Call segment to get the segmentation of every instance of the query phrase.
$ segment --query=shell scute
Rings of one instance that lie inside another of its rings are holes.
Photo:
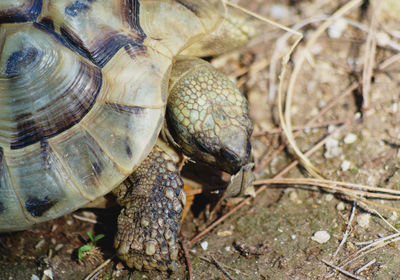
[[[18,229],[18,225],[23,225],[23,228],[32,223],[25,216],[19,200],[13,186],[10,176],[9,170],[5,159],[4,150],[0,147],[0,206],[0,222],[1,228]]]
[[[26,25],[15,32],[11,28],[4,43],[0,65],[0,89],[1,93],[0,100],[0,135],[8,138],[9,143],[0,142],[10,145],[11,149],[18,149],[51,137],[69,128],[81,120],[93,105],[102,86],[102,74],[100,69],[61,45],[49,34],[30,25]]]
[[[1,190],[2,196],[4,193],[13,200],[13,205],[6,201],[8,207],[16,212],[8,215],[17,215],[16,209],[23,213],[25,220],[23,224],[12,220],[6,222],[12,224],[13,228],[17,229],[26,226],[26,224],[32,224],[52,218],[60,213],[66,213],[71,210],[78,207],[79,204],[85,203],[86,199],[80,195],[79,191],[72,181],[67,179],[68,177],[59,157],[50,144],[45,142],[35,144],[23,149],[5,152],[5,157],[6,161],[3,166],[2,172],[3,182],[10,181],[6,184],[12,184]]]
[[[129,175],[132,169],[140,163],[147,155],[152,146],[155,133],[153,127],[160,127],[163,120],[163,108],[147,108],[110,103],[103,103],[96,105],[97,107],[80,123],[90,133],[114,162],[118,162],[118,169],[125,174]],[[119,124],[117,127],[115,123]],[[158,118],[153,116],[159,116]]]
[[[122,174],[114,162],[110,158],[94,137],[80,125],[78,124],[68,130],[52,138],[49,142],[62,160],[63,167],[68,175],[70,179],[79,189],[82,196],[89,200],[93,200],[98,197],[105,194],[115,187],[118,183],[122,181],[126,175]]]

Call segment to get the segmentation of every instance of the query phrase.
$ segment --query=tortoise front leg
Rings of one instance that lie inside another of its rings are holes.
[[[177,166],[179,159],[177,154],[163,142],[159,141],[152,151],[131,176],[114,191],[119,203],[123,208],[118,218],[118,228],[115,240],[115,245],[119,258],[126,262],[129,267],[141,270],[143,269],[176,270],[178,255],[178,235],[182,213],[185,202],[185,194],[183,190],[183,185]]]

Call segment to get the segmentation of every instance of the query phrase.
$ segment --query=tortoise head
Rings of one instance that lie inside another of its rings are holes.
[[[178,58],[172,69],[167,110],[167,120],[168,128],[175,141],[186,155],[194,160],[208,163],[232,174],[236,172],[249,161],[251,151],[250,136],[252,132],[253,126],[249,116],[248,104],[245,98],[228,78],[203,60],[195,58]]]

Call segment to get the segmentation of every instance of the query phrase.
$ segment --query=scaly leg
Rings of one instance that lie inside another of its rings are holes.
[[[123,208],[118,218],[118,230],[115,240],[115,247],[120,258],[125,261],[128,266],[141,270],[143,269],[176,270],[178,255],[178,236],[183,208],[185,204],[185,194],[183,190],[183,183],[179,175],[177,164],[179,160],[178,155],[163,142],[159,141],[152,151],[135,172],[122,184],[114,191],[118,201]]]

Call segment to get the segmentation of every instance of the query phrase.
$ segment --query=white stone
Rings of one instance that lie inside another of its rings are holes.
[[[392,214],[389,219],[392,221],[396,221],[398,217],[398,213],[395,211],[393,211]]]
[[[328,133],[333,133],[337,128],[337,126],[332,124],[328,125],[328,131],[327,129]]]
[[[398,103],[396,102],[392,104],[392,112],[395,113],[398,111]]]
[[[327,231],[323,230],[322,230],[315,232],[311,238],[312,240],[317,242],[321,244],[323,244],[329,241],[330,237],[330,235]]]
[[[386,46],[391,41],[389,36],[384,32],[379,32],[376,34],[377,44],[380,46]]]
[[[361,227],[366,228],[369,226],[370,218],[372,216],[368,213],[362,213],[364,214],[360,214],[357,218],[357,222]]]
[[[31,280],[40,280],[40,279],[37,275],[33,274],[32,273]]]
[[[333,25],[332,23],[328,29],[328,36],[335,39],[340,38],[347,27],[347,22],[345,19],[341,18],[340,18],[333,23]]]
[[[205,252],[208,248],[208,244],[209,245],[207,241],[204,241],[200,243],[200,245]]]
[[[336,207],[336,208],[338,211],[342,211],[345,210],[345,204],[343,202],[339,202]]]
[[[325,158],[330,159],[328,158],[333,158],[339,155],[342,151],[342,150],[339,146],[339,142],[337,139],[331,138],[327,140],[325,144],[325,148],[326,150],[324,154]]]
[[[226,231],[219,231],[217,232],[217,236],[221,237],[225,237],[230,236],[232,235],[232,231],[228,230],[224,230]]]
[[[350,161],[346,160],[345,160],[341,163],[341,167],[342,171],[346,171],[349,170],[349,169],[351,165]]]
[[[291,15],[290,14],[286,7],[282,5],[272,5],[270,9],[270,13],[271,17],[278,19],[287,18]]]
[[[45,274],[49,279],[53,280],[53,274],[51,269],[48,269],[44,270],[43,274],[44,272],[44,276]]]
[[[294,202],[295,201],[297,201],[298,197],[297,192],[293,190],[289,193],[289,199]]]
[[[344,143],[349,144],[354,143],[357,139],[357,135],[353,133],[351,133],[347,134],[344,138]]]

